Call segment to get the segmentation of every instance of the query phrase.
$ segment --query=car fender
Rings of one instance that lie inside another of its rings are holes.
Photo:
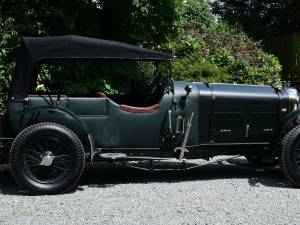
[[[289,130],[289,126],[299,115],[300,117],[300,108],[296,110],[289,113],[283,118],[281,131],[280,132],[278,136],[278,140],[281,141],[281,140],[284,136]]]
[[[94,138],[92,133],[88,127],[85,122],[72,112],[64,108],[45,106],[37,107],[26,110],[18,111],[14,111],[13,114],[9,116],[11,121],[10,122],[14,128],[16,134],[27,127],[37,123],[48,122],[59,124],[66,127],[74,132],[79,138],[82,142],[87,152],[90,152],[91,160],[92,160],[95,151]]]

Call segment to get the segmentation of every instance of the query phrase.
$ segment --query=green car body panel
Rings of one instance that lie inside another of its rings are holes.
[[[21,53],[17,62],[10,91],[8,95],[7,109],[1,113],[0,118],[1,133],[1,150],[6,144],[6,140],[12,141],[25,128],[37,123],[48,122],[59,124],[71,129],[80,139],[85,147],[86,153],[101,155],[106,153],[117,154],[121,153],[127,157],[144,157],[173,158],[177,156],[173,149],[182,145],[187,133],[187,143],[186,147],[189,151],[186,158],[206,158],[210,156],[221,154],[242,154],[261,151],[272,154],[279,154],[275,150],[271,150],[272,146],[278,146],[282,137],[299,117],[300,113],[298,109],[298,93],[296,89],[285,87],[280,89],[270,86],[241,85],[233,84],[210,84],[199,82],[174,81],[169,77],[165,78],[167,82],[154,110],[148,111],[139,106],[137,111],[124,110],[124,106],[107,97],[75,97],[64,95],[34,95],[37,77],[36,64],[47,59],[60,59],[64,58],[87,59],[142,60],[169,61],[175,58],[170,55],[115,42],[72,36],[54,38],[25,38],[21,45]],[[189,133],[186,132],[186,121],[192,116],[192,126]],[[72,50],[79,45],[77,51]],[[34,48],[36,43],[40,48]]]
[[[123,111],[120,105],[108,98],[86,97],[73,97],[61,96],[58,102],[57,96],[47,96],[29,95],[25,101],[9,101],[7,109],[7,120],[13,137],[25,128],[33,124],[44,122],[51,122],[63,125],[76,133],[84,143],[88,134],[92,134],[96,149],[100,149],[102,153],[125,153],[131,156],[166,157],[174,157],[173,147],[164,149],[160,143],[165,130],[171,127],[174,134],[177,124],[176,118],[180,116],[186,118],[192,111],[194,115],[188,140],[187,146],[194,149],[191,153],[191,158],[201,157],[204,148],[206,154],[215,154],[214,149],[223,146],[223,154],[229,154],[233,146],[239,146],[236,152],[246,150],[248,145],[255,150],[270,146],[280,133],[285,123],[300,113],[291,109],[297,102],[287,95],[285,89],[281,91],[269,86],[260,86],[195,83],[180,81],[174,81],[174,98],[179,106],[176,110],[172,105],[172,93],[165,93],[159,103],[158,111],[147,113],[138,113]],[[187,95],[185,89],[186,85],[191,85],[192,91]]]

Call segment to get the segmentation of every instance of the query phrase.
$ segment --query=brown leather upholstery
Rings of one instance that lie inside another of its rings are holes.
[[[126,105],[122,105],[120,106],[122,111],[124,111],[134,113],[150,113],[158,111],[159,107],[159,106],[160,105],[156,104],[148,107],[135,107]]]
[[[52,96],[50,97],[55,98],[59,95],[55,94],[31,94],[27,96],[30,97],[47,97]],[[61,98],[67,98],[67,96],[65,95],[60,95]]]
[[[96,97],[103,98],[107,98],[107,95],[105,93],[97,91],[96,93]]]

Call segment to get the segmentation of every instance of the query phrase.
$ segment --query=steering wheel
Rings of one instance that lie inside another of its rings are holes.
[[[149,86],[148,89],[148,97],[150,97],[155,93],[158,88],[163,87],[165,82],[164,81],[164,77],[160,74],[158,74],[152,81]]]

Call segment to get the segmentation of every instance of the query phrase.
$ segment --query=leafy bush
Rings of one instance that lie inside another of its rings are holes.
[[[15,63],[14,62],[14,58],[12,55],[12,49],[3,48],[1,47],[9,46],[10,42],[15,39],[17,38],[17,33],[14,29],[14,22],[15,22],[13,18],[10,18],[4,19],[0,17],[0,109],[4,105],[6,98],[10,81],[11,80],[11,76],[13,73]]]
[[[182,14],[181,18],[186,22],[183,23],[182,31],[176,40],[171,40],[163,47],[179,56],[174,63],[174,74],[177,79],[186,80],[210,82],[228,82],[252,84],[272,84],[279,85],[280,81],[281,65],[276,57],[263,51],[262,45],[258,42],[253,41],[243,32],[237,28],[230,26],[223,21],[219,21],[211,12],[211,7],[207,0],[187,0],[182,3]]]
[[[173,75],[174,79],[179,80],[184,80],[208,82],[230,82],[230,76],[224,68],[205,60],[201,53],[197,52],[192,53],[180,59],[176,59],[173,63]]]
[[[145,0],[128,0],[124,1],[114,0],[79,0],[74,2],[58,1],[33,1],[22,0],[15,2],[3,1],[0,5],[0,48],[17,46],[20,35],[44,36],[49,35],[64,35],[68,33],[123,41],[161,50],[176,53],[177,59],[172,63],[174,78],[180,80],[202,81],[207,82],[229,82],[253,84],[279,84],[281,67],[277,59],[273,56],[264,52],[260,43],[253,41],[243,32],[212,14],[211,9],[211,4],[209,0],[165,0],[161,1]],[[60,68],[44,67],[46,76],[51,76],[55,80],[62,74],[67,77],[68,71],[72,76],[72,82],[64,81],[64,88],[67,92],[87,94],[92,90],[102,90],[112,94],[128,92],[129,88],[133,86],[142,89],[144,84],[144,78],[148,80],[153,77],[153,65],[148,65],[137,63],[128,67],[107,65],[105,69],[98,66],[85,66]],[[14,58],[10,50],[0,50],[0,108],[5,100],[14,65]],[[42,77],[40,77],[38,89],[45,90]],[[61,88],[52,83],[52,91]]]
[[[39,92],[48,92],[48,91],[60,93],[66,93],[70,95],[82,95],[87,96],[95,93],[95,91],[102,91],[108,94],[122,94],[129,93],[132,88],[138,92],[141,92],[149,81],[152,76],[153,79],[154,65],[150,62],[120,61],[105,60],[105,61],[74,60],[60,62],[56,61],[42,65],[42,70],[39,74],[38,79],[39,84],[36,90]]]

